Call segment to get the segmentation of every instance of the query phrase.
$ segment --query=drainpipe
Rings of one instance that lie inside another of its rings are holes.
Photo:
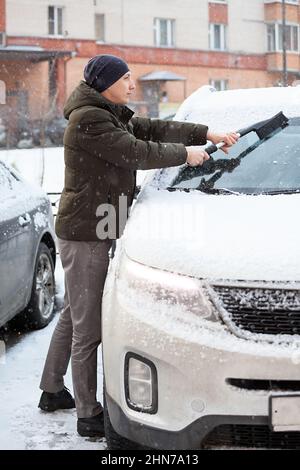
[[[288,84],[287,63],[287,57],[286,30],[286,0],[282,0],[282,58],[283,62],[282,83],[285,88]]]

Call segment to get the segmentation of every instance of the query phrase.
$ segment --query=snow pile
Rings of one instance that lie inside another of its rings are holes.
[[[47,214],[44,213],[40,211],[39,211],[34,214],[34,222],[35,230],[38,231],[39,231],[40,228],[43,228],[47,226],[48,224],[48,219]]]

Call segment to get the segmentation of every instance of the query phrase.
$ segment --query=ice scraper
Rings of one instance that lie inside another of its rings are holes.
[[[279,129],[287,126],[289,119],[282,113],[284,112],[279,112],[271,118],[267,119],[268,120],[261,121],[255,124],[237,131],[240,137],[241,137],[251,132],[256,132],[256,133],[260,140],[263,140],[275,131]],[[226,145],[224,142],[221,142],[217,144],[212,144],[205,148],[205,151],[210,155]]]

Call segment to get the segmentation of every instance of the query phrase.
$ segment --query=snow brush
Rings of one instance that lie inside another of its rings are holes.
[[[282,129],[288,125],[289,119],[282,113],[284,112],[279,112],[271,118],[267,119],[268,120],[261,121],[255,124],[237,131],[237,135],[238,133],[240,138],[251,132],[255,132],[261,141],[267,137],[275,131],[281,128]],[[205,148],[204,150],[210,155],[226,145],[226,142],[221,142],[217,144],[212,144]]]

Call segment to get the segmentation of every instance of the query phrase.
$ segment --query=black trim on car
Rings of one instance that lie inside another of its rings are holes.
[[[142,413],[153,414],[157,413],[158,407],[158,388],[157,371],[155,366],[153,362],[146,358],[137,354],[132,352],[128,352],[125,357],[124,368],[124,377],[125,395],[127,406],[131,409]],[[129,385],[128,381],[129,373],[128,375],[129,366],[129,362],[131,358],[133,358],[139,361],[144,363],[151,368],[152,384],[152,406],[148,408],[142,408],[135,405],[130,401],[129,392]]]
[[[245,379],[231,378],[227,378],[226,381],[227,384],[236,388],[243,390],[257,391],[258,390],[262,391],[275,393],[282,392],[292,392],[290,391],[300,392],[300,380],[278,380],[252,379]]]
[[[201,449],[202,443],[211,431],[218,426],[225,424],[268,425],[268,416],[243,416],[221,415],[211,415],[202,417],[195,421],[185,428],[179,431],[171,431],[142,424],[127,417],[117,403],[106,393],[107,406],[111,423],[116,432],[122,436],[132,441],[153,449],[174,450],[196,450]]]

